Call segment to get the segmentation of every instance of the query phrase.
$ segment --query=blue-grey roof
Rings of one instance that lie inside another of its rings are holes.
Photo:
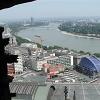
[[[93,71],[93,70],[97,70],[95,71],[100,72],[100,61],[97,57],[93,56],[89,56],[91,57],[83,57],[80,62],[80,66],[84,66],[84,67]]]

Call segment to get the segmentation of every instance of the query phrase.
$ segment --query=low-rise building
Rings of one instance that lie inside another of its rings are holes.
[[[56,67],[59,72],[64,72],[64,66],[61,64],[57,64]]]
[[[37,71],[41,71],[43,67],[43,64],[47,63],[47,60],[42,59],[40,60],[36,60],[32,59],[32,69],[36,70]]]
[[[57,68],[55,67],[49,67],[48,70],[48,75],[50,75],[50,77],[56,76],[59,72]]]
[[[10,76],[14,77],[15,73],[15,69],[13,64],[7,64],[8,74]]]
[[[21,74],[23,71],[23,64],[22,55],[20,55],[20,51],[19,50],[15,50],[15,53],[13,54],[18,55],[18,59],[16,60],[19,62],[15,63],[14,62],[15,72],[17,74]]]
[[[32,48],[37,48],[37,44],[31,43],[23,43],[22,42],[21,47]]]
[[[17,63],[14,63],[15,71],[16,74],[21,74],[23,71],[23,65],[22,56],[18,56],[17,62],[18,61]]]
[[[48,69],[51,65],[47,63],[43,64],[43,70],[46,74],[48,71]]]
[[[63,72],[64,72],[64,66],[60,64],[55,65],[51,65],[51,64],[46,63],[44,64],[43,65],[43,71],[48,75],[46,76],[50,78],[57,75],[58,73]]]

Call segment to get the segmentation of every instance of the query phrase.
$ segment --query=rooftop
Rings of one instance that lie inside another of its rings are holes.
[[[23,94],[28,95],[28,94],[32,95],[36,93],[38,86],[35,82],[13,82],[11,83],[10,84],[10,89],[11,93]]]

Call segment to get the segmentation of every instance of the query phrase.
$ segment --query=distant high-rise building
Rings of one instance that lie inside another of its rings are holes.
[[[34,23],[34,18],[31,17],[31,25],[35,24]]]

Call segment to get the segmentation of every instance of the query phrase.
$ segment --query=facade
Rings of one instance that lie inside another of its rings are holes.
[[[46,74],[48,71],[48,69],[51,65],[47,63],[43,64],[43,70]]]
[[[16,74],[20,74],[23,73],[23,65],[22,56],[18,56],[17,62],[18,61],[17,63],[14,63],[15,71]]]
[[[81,58],[90,56],[87,54],[86,55],[74,54],[73,57],[73,64],[75,65],[79,65],[79,64],[81,60]]]
[[[15,38],[15,36],[11,36],[10,39],[9,44],[12,46],[17,46],[16,36]]]
[[[17,44],[16,37],[11,34],[11,30],[8,26],[4,26],[3,38],[9,38],[9,45],[14,46],[18,45]]]
[[[31,57],[32,65],[32,69],[39,71],[43,69],[43,64],[46,64],[48,60],[58,59],[57,58],[59,57],[55,57],[55,53],[47,53],[47,51],[43,51],[43,53],[37,50],[36,52],[35,50],[34,54],[33,52]]]
[[[32,63],[32,69],[36,70],[37,71],[41,71],[43,67],[43,64],[47,63],[47,60],[42,59],[37,61],[38,60],[31,59],[33,60]]]
[[[57,49],[56,49],[52,52],[54,52],[56,56],[60,56],[67,55],[69,51],[69,50]]]
[[[55,59],[51,59],[47,61],[49,64],[54,64],[54,65],[58,64],[62,64],[65,68],[71,68],[73,65],[73,56],[71,55],[62,55],[64,56],[59,56],[59,57]]]
[[[13,64],[7,64],[8,74],[10,76],[14,77],[15,73],[15,69]]]
[[[97,57],[93,56],[88,56],[90,57],[85,57],[81,58],[81,60],[79,64],[79,66],[83,73],[88,74],[86,75],[92,76],[97,75],[95,74],[100,73],[100,61]]]
[[[21,47],[32,48],[37,48],[37,44],[31,43],[23,43],[22,42]]]
[[[18,55],[18,57],[17,61],[19,62],[15,63],[14,62],[15,72],[17,74],[21,74],[23,71],[23,64],[22,55],[20,55],[19,56],[20,52],[19,50],[15,50],[15,55]]]
[[[46,63],[44,64],[43,65],[43,70],[47,75],[48,78],[50,78],[57,75],[58,73],[63,72],[64,72],[64,66],[60,64],[55,65],[51,65],[51,64]]]
[[[59,72],[57,68],[55,67],[49,67],[47,71],[48,71],[48,74],[46,74],[50,76],[51,79],[54,75],[55,77]]]

